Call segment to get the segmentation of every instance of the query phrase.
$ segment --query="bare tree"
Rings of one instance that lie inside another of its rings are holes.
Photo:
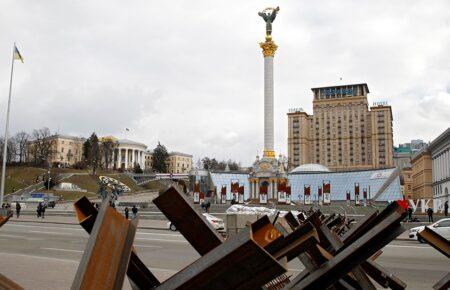
[[[27,145],[30,138],[29,134],[24,131],[19,131],[14,137],[14,138],[16,142],[16,146],[18,161],[19,163],[23,163],[26,161],[27,157]]]
[[[45,127],[40,129],[34,130],[32,135],[33,139],[33,143],[35,154],[35,164],[41,164],[44,160],[48,160],[55,154],[54,147],[56,140],[53,138],[49,128]]]
[[[6,158],[6,162],[7,164],[11,164],[11,162],[15,161],[16,155],[16,143],[14,139],[15,138],[9,138],[8,141],[7,153]],[[4,138],[0,138],[0,149],[1,147],[0,154],[0,163],[4,162],[3,161],[3,154]]]

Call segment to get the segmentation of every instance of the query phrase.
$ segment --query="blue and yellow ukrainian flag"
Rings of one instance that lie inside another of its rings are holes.
[[[23,64],[24,60],[17,47],[16,46],[15,44],[14,46],[14,59],[17,59],[20,60]]]

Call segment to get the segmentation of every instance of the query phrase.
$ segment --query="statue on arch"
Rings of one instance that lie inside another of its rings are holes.
[[[266,8],[262,11],[258,13],[259,17],[260,15],[266,23],[266,36],[267,38],[271,38],[272,28],[272,24],[275,19],[278,12],[279,11],[279,7],[275,7],[277,8]]]

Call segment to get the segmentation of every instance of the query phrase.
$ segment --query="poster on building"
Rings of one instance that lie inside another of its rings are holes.
[[[221,189],[221,202],[222,204],[226,204],[227,200],[227,195],[226,197],[227,192],[226,189],[226,185],[223,185]]]
[[[331,202],[331,185],[329,180],[324,180],[323,183],[323,200],[324,204],[329,205]]]
[[[311,186],[309,185],[305,185],[304,188],[304,204],[306,205],[310,205],[311,203],[311,195],[310,190]]]
[[[354,186],[355,201],[355,205],[359,205],[360,203],[360,190],[359,183],[355,183]]]
[[[349,190],[347,190],[346,193],[346,198],[347,206],[350,206],[351,204],[351,195]]]
[[[197,183],[195,183],[194,187],[194,191],[193,195],[194,203],[196,204],[200,203],[200,185],[197,181]]]
[[[279,204],[283,204],[286,203],[286,182],[282,181],[281,180],[278,184],[277,188],[278,188],[277,196],[278,202]]]
[[[367,206],[367,189],[365,188],[363,188],[363,205],[366,206]]]
[[[259,195],[260,203],[263,204],[267,204],[267,186],[262,186],[261,184],[259,191]]]
[[[233,199],[235,203],[238,203],[239,197],[238,198],[239,186],[239,182],[237,181],[231,181],[231,189],[232,201]]]
[[[286,204],[291,204],[291,186],[287,186],[286,189]]]
[[[240,204],[244,204],[244,186],[240,186],[238,190],[238,203]]]
[[[323,204],[323,199],[322,188],[320,185],[318,188],[318,196],[317,194],[318,198],[318,204],[321,205]]]

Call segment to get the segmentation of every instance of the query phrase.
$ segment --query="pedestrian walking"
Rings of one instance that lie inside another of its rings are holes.
[[[431,222],[433,222],[433,210],[430,206],[427,210],[428,217],[428,221]]]
[[[20,214],[21,206],[19,202],[16,202],[16,217],[19,218]]]
[[[136,218],[138,210],[136,206],[137,205],[133,205],[132,210],[132,217],[133,219]]]
[[[129,217],[129,211],[128,207],[125,207],[124,211],[125,213],[125,217],[128,221]]]
[[[37,206],[37,211],[36,209],[37,214],[37,218],[41,217],[42,205],[42,203],[39,203]]]
[[[444,204],[444,213],[447,218],[448,215],[448,211],[449,207],[448,202],[447,200]]]
[[[46,205],[44,204],[42,204],[41,213],[41,217],[44,218],[45,218],[45,213]]]
[[[412,217],[413,211],[411,207],[408,207],[408,221],[411,222],[412,221]]]

